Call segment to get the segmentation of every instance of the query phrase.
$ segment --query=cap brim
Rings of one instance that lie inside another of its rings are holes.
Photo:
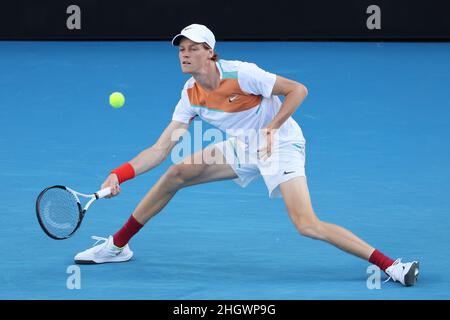
[[[181,34],[179,34],[175,36],[172,40],[172,45],[174,46],[178,46],[182,38],[183,37],[185,37]]]
[[[172,41],[172,43],[174,46],[178,46],[183,37],[187,38],[194,42],[199,43],[204,43],[204,41],[202,38],[198,38],[194,35],[188,34],[184,33],[186,34],[179,34],[174,37]]]

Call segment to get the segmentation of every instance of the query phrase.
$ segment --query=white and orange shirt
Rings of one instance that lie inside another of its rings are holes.
[[[220,74],[220,86],[213,91],[207,92],[197,83],[193,77],[187,80],[181,94],[181,98],[176,106],[172,119],[184,123],[190,123],[196,116],[232,136],[234,132],[246,132],[252,130],[257,131],[267,126],[277,114],[282,103],[278,97],[271,94],[276,80],[276,75],[265,71],[252,63],[237,61],[219,60],[216,64]],[[278,133],[279,143],[294,142],[305,144],[305,140],[300,127],[291,116],[281,127]]]

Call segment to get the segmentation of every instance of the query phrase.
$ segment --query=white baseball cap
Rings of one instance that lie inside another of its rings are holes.
[[[211,30],[206,27],[206,26],[198,24],[191,24],[183,29],[180,34],[177,35],[173,38],[172,43],[174,46],[178,46],[183,36],[195,42],[200,43],[205,43],[214,50],[214,47],[216,42],[215,37]]]

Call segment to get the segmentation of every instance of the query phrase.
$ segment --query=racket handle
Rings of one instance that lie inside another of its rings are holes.
[[[95,197],[98,199],[104,198],[105,197],[111,194],[112,187],[111,189],[111,187],[107,187],[107,188],[102,189],[95,193]]]

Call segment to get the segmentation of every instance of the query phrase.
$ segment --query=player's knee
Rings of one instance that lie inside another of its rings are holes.
[[[190,181],[195,174],[192,169],[192,166],[184,164],[176,164],[169,168],[165,176],[166,184],[170,189],[175,190],[181,189],[183,187]]]
[[[183,168],[182,166],[177,164],[170,167],[166,173],[164,179],[165,177],[165,184],[168,188],[172,190],[175,189],[175,190],[181,188],[185,182],[185,176],[183,172]]]
[[[298,223],[296,223],[296,226],[301,235],[311,238],[316,239],[323,240],[325,237],[325,233],[322,224],[319,220],[314,220],[316,221],[302,221]]]

